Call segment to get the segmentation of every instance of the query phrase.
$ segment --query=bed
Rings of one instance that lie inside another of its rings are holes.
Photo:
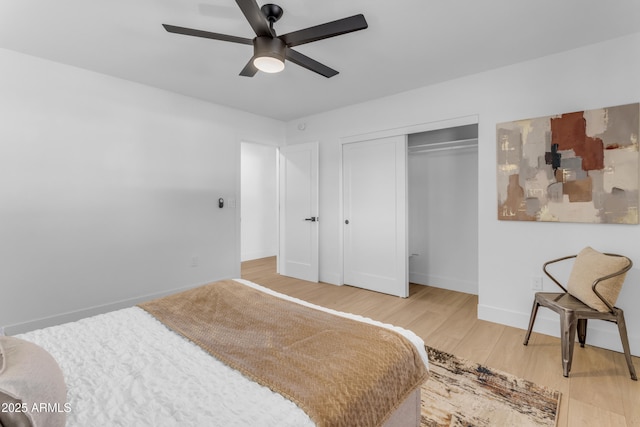
[[[3,339],[0,345],[0,403],[4,392],[5,399],[0,410],[0,427],[10,427],[10,416],[26,416],[34,427],[143,426],[386,426],[419,426],[420,387],[428,375],[428,362],[423,341],[410,331],[352,314],[339,312],[289,297],[248,281],[238,279],[219,282],[124,309]],[[11,370],[12,362],[31,358],[34,366]],[[41,349],[45,363],[29,353]],[[10,413],[10,408],[23,414]]]

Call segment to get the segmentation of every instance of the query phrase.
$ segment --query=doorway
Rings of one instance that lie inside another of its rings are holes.
[[[241,237],[241,261],[277,256],[278,252],[278,214],[277,147],[263,144],[247,142],[241,142],[241,201],[240,205]]]
[[[241,142],[240,219],[241,262],[268,257],[277,257],[278,272],[283,275],[314,282],[319,281],[318,238],[318,150],[318,143],[297,144],[280,148],[259,143]]]

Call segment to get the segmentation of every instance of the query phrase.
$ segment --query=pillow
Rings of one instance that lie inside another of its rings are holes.
[[[606,255],[595,250],[590,247],[585,247],[576,257],[568,282],[568,292],[590,307],[601,312],[609,312],[608,308],[597,295],[593,292],[592,288],[593,282],[599,278],[616,272],[627,266],[628,262],[626,258],[622,257]],[[626,276],[626,273],[598,283],[596,288],[601,295],[613,306],[616,302]]]
[[[22,402],[0,391],[0,427],[34,427],[26,413],[21,411],[22,407]]]
[[[28,341],[9,336],[0,336],[0,352],[3,356],[0,360],[0,401],[5,401],[0,411],[0,426],[64,427],[66,423],[66,413],[71,409],[66,402],[66,388],[62,371],[53,357],[41,347]],[[25,424],[25,418],[29,423]]]

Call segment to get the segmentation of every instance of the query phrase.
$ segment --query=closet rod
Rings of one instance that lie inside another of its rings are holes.
[[[477,150],[477,144],[469,145],[471,144],[467,145],[453,146],[447,147],[431,148],[427,148],[427,146],[423,146],[418,149],[415,150],[411,149],[415,147],[409,147],[409,153],[421,153],[441,151],[452,150],[464,149],[471,148],[476,148]]]
[[[422,147],[445,146],[457,144],[460,144],[473,145],[469,143],[473,143],[477,144],[477,138],[471,138],[469,139],[464,139],[451,141],[431,143],[427,143],[412,145],[409,146],[409,148]]]

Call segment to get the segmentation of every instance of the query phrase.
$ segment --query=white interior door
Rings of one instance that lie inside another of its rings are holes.
[[[280,174],[280,240],[279,273],[284,275],[318,283],[318,147],[318,143],[306,143],[282,147],[280,151],[280,162],[279,166]]]
[[[350,285],[403,297],[408,297],[407,256],[407,173],[406,134],[375,140],[343,144],[343,168],[344,246],[343,255],[344,283]]]

